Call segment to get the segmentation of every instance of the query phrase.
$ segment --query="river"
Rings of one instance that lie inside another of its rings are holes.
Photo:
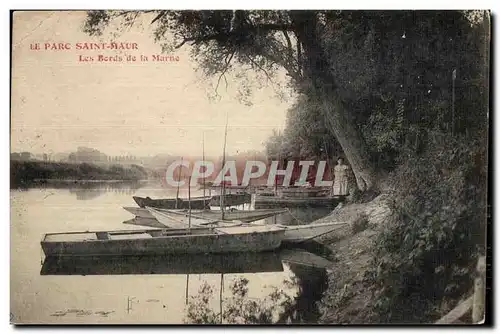
[[[216,314],[215,322],[220,322],[219,314],[222,306],[224,316],[221,322],[228,323],[245,321],[244,317],[238,317],[237,308],[243,314],[242,305],[249,308],[259,306],[259,313],[272,315],[270,321],[314,322],[317,317],[315,302],[325,287],[326,273],[324,269],[315,269],[284,260],[280,252],[261,255],[245,255],[244,259],[205,255],[185,260],[181,257],[172,262],[167,258],[129,259],[75,263],[68,265],[43,263],[44,259],[39,243],[44,233],[93,230],[135,229],[139,227],[121,223],[133,217],[121,206],[137,206],[131,196],[175,197],[176,189],[167,189],[148,184],[121,184],[94,184],[74,186],[50,186],[11,191],[11,318],[14,323],[68,324],[73,323],[114,324],[174,324],[198,321],[208,314]],[[267,221],[288,224],[309,222],[327,214],[329,210],[299,209]],[[187,196],[187,189],[180,189],[180,197]],[[203,195],[200,190],[192,191],[191,196]],[[248,204],[239,209],[250,209]]]

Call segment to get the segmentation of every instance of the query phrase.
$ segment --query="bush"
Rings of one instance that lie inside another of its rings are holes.
[[[464,139],[454,139],[449,136],[433,135],[430,139],[431,144],[423,155],[411,157],[396,170],[392,180],[394,188],[392,208],[394,213],[378,240],[373,263],[375,269],[370,274],[368,280],[373,280],[375,297],[375,310],[382,322],[426,322],[435,320],[453,307],[464,294],[468,293],[472,286],[472,278],[478,254],[484,252],[486,219],[487,161],[485,143],[480,141],[468,141]]]

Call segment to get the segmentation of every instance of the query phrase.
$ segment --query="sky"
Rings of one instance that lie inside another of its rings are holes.
[[[205,155],[220,155],[222,151],[226,116],[228,121],[227,153],[231,154],[252,150],[263,150],[265,142],[274,129],[284,129],[286,111],[293,102],[291,95],[286,101],[276,98],[276,90],[268,83],[253,89],[252,106],[241,103],[237,92],[238,82],[234,76],[229,75],[227,89],[223,79],[218,89],[219,99],[210,99],[215,90],[197,69],[197,64],[190,59],[188,46],[166,55],[178,56],[178,62],[152,62],[152,55],[161,54],[161,47],[155,43],[147,17],[117,37],[108,32],[99,38],[91,37],[82,32],[85,12],[66,11],[62,12],[15,12],[13,23],[11,118],[11,152],[28,151],[35,153],[70,152],[81,146],[95,148],[109,155],[153,155],[163,153],[182,155],[201,155],[203,135],[205,139]],[[77,50],[77,43],[112,42],[137,43],[137,50]],[[118,62],[80,61],[92,56],[96,61],[99,56],[121,56],[123,60]],[[52,49],[53,43],[63,43],[71,49]],[[126,62],[126,55],[135,56],[138,61]],[[141,61],[140,55],[148,56],[148,61]],[[218,78],[210,78],[213,85]],[[40,50],[33,50],[38,43]]]

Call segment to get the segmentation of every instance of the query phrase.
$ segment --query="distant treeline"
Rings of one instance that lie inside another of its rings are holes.
[[[147,179],[148,175],[146,170],[142,167],[137,165],[133,165],[125,167],[120,165],[102,166],[86,163],[75,164],[75,163],[52,162],[34,161],[19,161],[11,160],[10,164],[11,170],[11,187],[27,186],[39,180],[125,180],[129,181]]]

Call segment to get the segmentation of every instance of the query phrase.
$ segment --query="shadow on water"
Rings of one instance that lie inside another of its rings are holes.
[[[287,249],[286,251],[255,253],[160,256],[96,257],[66,258],[45,258],[40,275],[158,275],[185,274],[188,278],[190,274],[221,274],[221,283],[225,274],[260,273],[281,273],[288,270],[292,276],[287,278],[278,286],[274,286],[272,291],[267,295],[258,299],[249,297],[249,280],[246,276],[237,278],[227,284],[230,293],[220,297],[221,308],[214,309],[212,299],[217,297],[212,294],[218,288],[205,282],[196,295],[186,298],[187,315],[184,322],[193,323],[262,323],[315,323],[319,317],[319,312],[316,304],[327,286],[326,270],[324,265],[327,261],[302,250]],[[305,265],[301,262],[306,257],[315,259],[317,266]]]
[[[142,275],[165,274],[201,274],[224,273],[247,273],[270,272],[280,272],[284,270],[277,252],[264,252],[262,253],[212,254],[200,255],[192,254],[160,256],[116,256],[88,257],[50,257],[45,259],[41,271],[41,275]]]
[[[284,312],[280,317],[280,322],[285,322],[289,321],[293,323],[317,323],[320,316],[320,312],[316,302],[320,300],[324,292],[328,286],[328,282],[326,270],[323,268],[315,268],[298,264],[290,263],[289,265],[291,270],[297,278],[300,291],[295,300],[295,304]]]
[[[293,248],[296,250],[300,249],[301,250],[317,255],[324,258],[329,258],[331,257],[333,253],[331,249],[327,247],[322,243],[318,242],[314,240],[308,240],[301,243],[291,243],[289,244],[285,242],[282,242],[282,247],[289,248]]]

